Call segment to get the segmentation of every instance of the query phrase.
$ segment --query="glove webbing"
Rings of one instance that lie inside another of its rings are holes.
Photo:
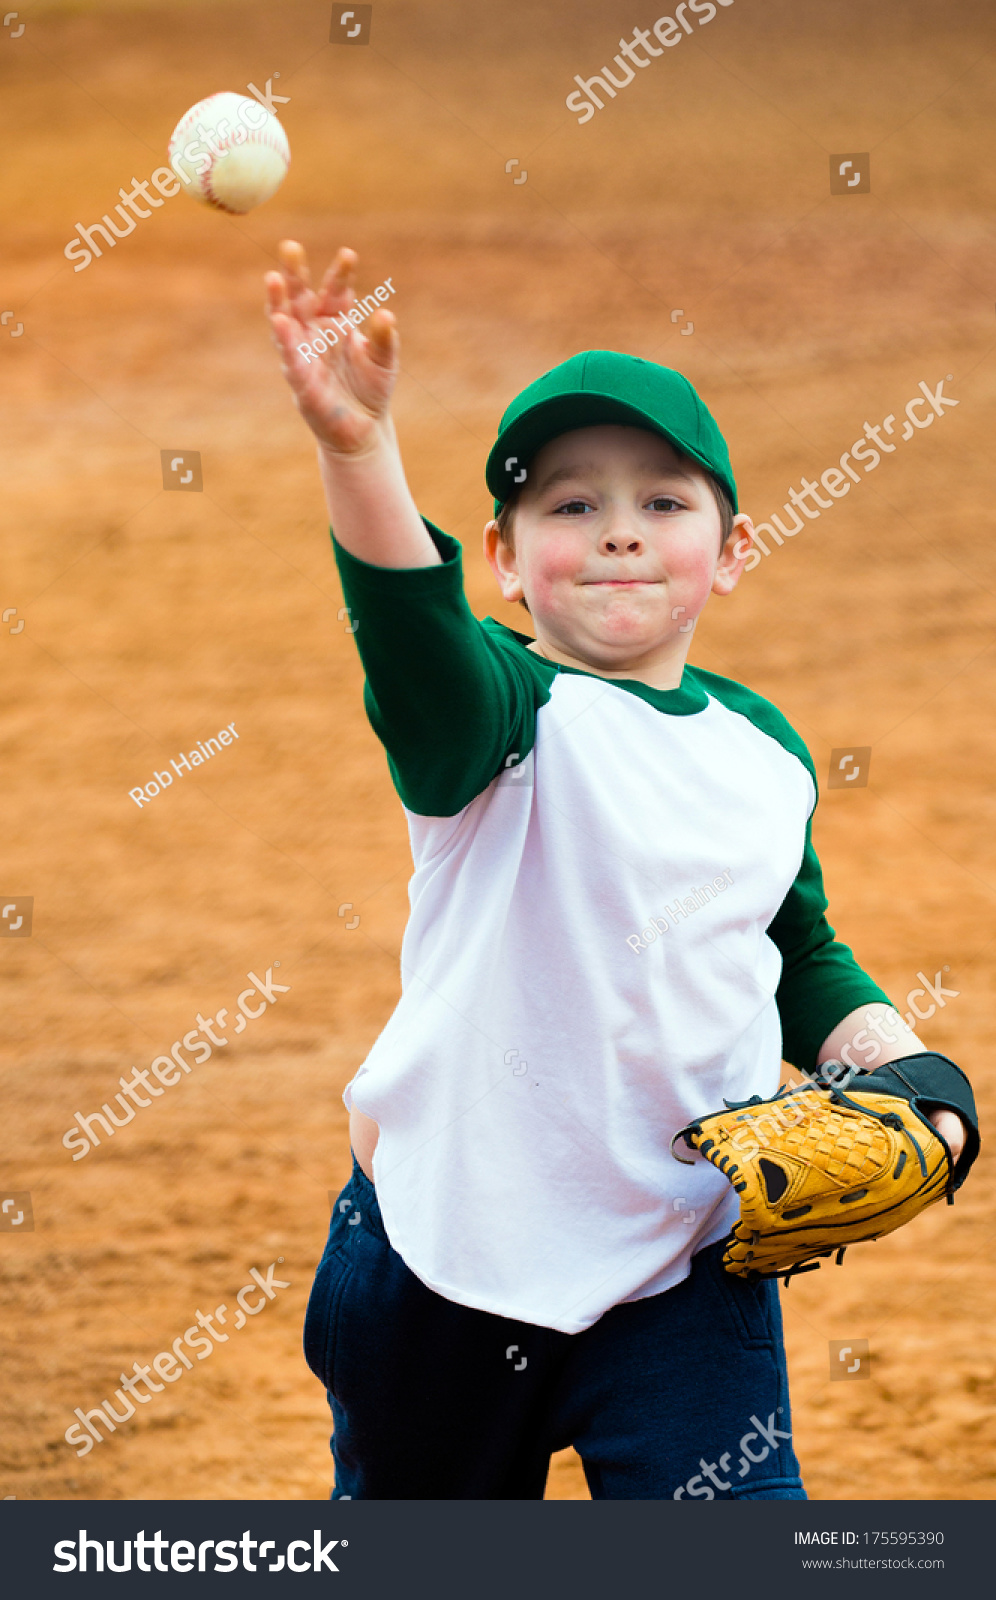
[[[833,1101],[879,1121],[884,1125],[904,1133],[915,1150],[922,1176],[927,1177],[927,1166],[921,1146],[896,1112],[878,1112],[853,1100],[838,1085],[826,1084],[826,1090]],[[787,1085],[781,1085],[775,1095],[767,1099],[757,1094],[742,1102],[723,1100],[728,1110],[739,1110],[781,1099],[791,1092]],[[794,1275],[819,1269],[820,1261],[835,1255],[834,1249],[821,1252],[818,1259],[789,1268],[786,1272],[767,1275],[782,1278],[786,1287]],[[720,1165],[732,1182],[735,1175],[739,1179],[739,1171],[732,1162],[727,1168],[725,1159]],[[836,1251],[836,1265],[841,1265],[847,1246],[841,1246]],[[744,1183],[733,1182],[733,1189],[740,1194],[746,1187]],[[818,1091],[816,1084],[807,1087]],[[704,1152],[704,1146],[700,1146],[700,1151]]]
[[[922,1176],[927,1177],[927,1166],[922,1149],[912,1132],[907,1128],[898,1113],[890,1111],[883,1114],[853,1100],[840,1088],[834,1084],[828,1084],[825,1089],[833,1101],[881,1122],[882,1124],[905,1134],[916,1152]],[[743,1102],[723,1101],[729,1110],[739,1110],[751,1106],[765,1103],[763,1097],[756,1095]],[[769,1097],[768,1103],[782,1098],[790,1093],[788,1085],[782,1085],[774,1096]],[[806,1089],[813,1089],[819,1092],[814,1085],[808,1085]]]

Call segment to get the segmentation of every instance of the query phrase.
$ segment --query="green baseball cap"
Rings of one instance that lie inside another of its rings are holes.
[[[544,444],[561,434],[575,429],[606,424],[628,425],[655,431],[717,478],[729,494],[735,512],[738,508],[737,490],[726,443],[711,413],[683,374],[650,361],[613,351],[589,350],[576,355],[542,375],[516,397],[505,412],[486,466],[486,484],[495,498],[495,514],[523,480],[530,460]]]

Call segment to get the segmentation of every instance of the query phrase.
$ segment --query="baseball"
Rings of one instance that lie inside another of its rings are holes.
[[[290,147],[285,131],[276,116],[259,100],[233,92],[219,92],[197,102],[181,118],[171,136],[168,149],[169,163],[193,199],[232,214],[243,214],[272,197],[284,179],[290,162]]]

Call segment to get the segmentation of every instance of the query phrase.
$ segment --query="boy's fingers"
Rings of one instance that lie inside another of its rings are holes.
[[[317,352],[309,356],[298,348],[303,343],[301,329],[293,317],[281,312],[271,314],[271,324],[274,342],[281,354],[285,373],[296,390],[303,381],[308,370],[317,360]]]
[[[942,1108],[929,1113],[929,1120],[935,1126],[950,1148],[953,1159],[957,1161],[964,1147],[966,1136],[966,1129],[961,1119],[956,1113]]]
[[[353,285],[358,259],[357,253],[349,247],[340,247],[325,274],[318,295],[318,305],[322,314],[348,306],[353,298]]]
[[[299,242],[287,239],[278,243],[278,258],[283,269],[287,293],[291,306],[301,322],[307,322],[311,314],[315,298],[310,285],[310,274],[305,250]]]
[[[394,364],[398,339],[395,317],[392,312],[382,309],[373,314],[367,324],[366,333],[371,360],[379,367],[390,369]]]
[[[273,338],[284,359],[286,364],[294,364],[294,359],[298,354],[296,346],[300,339],[300,330],[296,326],[293,319],[286,313],[278,310],[271,313],[270,319]]]
[[[323,290],[330,288],[340,293],[350,282],[354,274],[358,261],[357,253],[349,247],[342,246],[339,250],[326,272],[322,285]]]
[[[265,310],[274,328],[276,318],[280,316],[289,331],[288,336],[300,340],[306,330],[306,325],[303,321],[299,311],[295,309],[288,297],[285,279],[280,272],[269,272],[264,277],[266,296]]]
[[[285,311],[287,307],[286,285],[282,273],[275,271],[271,271],[264,274],[264,282],[266,293],[266,305],[269,312]]]
[[[310,287],[310,275],[304,247],[297,241],[286,239],[279,242],[277,249],[278,258],[287,277],[289,290],[292,295],[300,289]]]

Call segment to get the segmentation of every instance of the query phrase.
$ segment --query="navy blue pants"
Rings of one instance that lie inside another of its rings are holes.
[[[354,1160],[352,1176],[339,1197],[308,1305],[304,1334],[306,1360],[327,1389],[333,1419],[334,1499],[542,1499],[552,1452],[574,1445],[581,1459],[592,1499],[806,1499],[791,1441],[790,1412],[777,1285],[769,1280],[752,1286],[722,1270],[720,1244],[696,1254],[689,1278],[667,1292],[610,1308],[594,1325],[575,1335],[509,1319],[448,1301],[421,1283],[387,1241],[373,1185]]]

